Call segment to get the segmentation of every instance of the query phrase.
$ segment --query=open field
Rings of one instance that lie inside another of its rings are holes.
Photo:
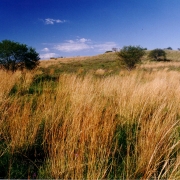
[[[30,178],[85,179],[163,179],[180,179],[180,104],[180,63],[176,51],[174,54],[169,54],[169,59],[173,59],[172,62],[149,62],[145,57],[143,62],[134,70],[130,72],[119,65],[115,54],[106,54],[94,57],[87,57],[72,59],[68,63],[68,58],[56,60],[43,61],[38,69],[33,72],[27,72],[25,73],[17,72],[13,74],[0,71],[0,167],[0,178]]]

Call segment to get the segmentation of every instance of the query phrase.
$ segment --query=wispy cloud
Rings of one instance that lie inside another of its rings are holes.
[[[76,40],[82,43],[89,42],[92,40],[88,39],[82,38],[80,39],[78,39]]]
[[[57,19],[48,18],[44,20],[43,20],[46,25],[52,25],[56,23],[65,23],[66,21],[67,20],[63,20]]]
[[[84,38],[80,39],[72,40],[68,40],[64,43],[60,43],[60,44],[54,46],[54,49],[65,52],[71,52],[84,50],[91,49],[91,45],[87,43],[88,40]]]
[[[45,54],[40,54],[40,58],[43,59],[50,59],[51,57],[55,57],[59,54],[53,53],[43,53]]]
[[[44,48],[40,51],[49,52],[49,48]]]
[[[103,52],[109,50],[113,49],[112,48],[117,46],[118,45],[114,42],[111,42],[97,43],[94,42],[89,39],[83,38],[79,38],[81,39],[72,40],[68,40],[63,43],[62,43],[55,45],[54,45],[53,49],[64,52],[71,52],[87,50],[92,50],[98,52]]]

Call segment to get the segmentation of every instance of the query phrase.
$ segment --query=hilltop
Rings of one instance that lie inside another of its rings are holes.
[[[104,75],[117,74],[122,70],[125,68],[121,65],[120,60],[116,52],[110,52],[108,53],[101,54],[94,56],[85,56],[61,58],[55,58],[41,61],[39,69],[46,72],[50,72],[52,74],[58,75],[63,72],[72,73],[84,74],[88,72],[91,72],[97,74]],[[150,61],[149,57],[148,59],[148,53],[151,51],[147,51],[142,59],[142,63],[136,67],[139,69],[147,70],[151,70],[150,71],[154,68],[162,68],[166,67],[166,68],[179,70],[180,64],[180,51],[170,50],[165,50],[167,54],[167,59],[171,61],[167,62],[156,62]]]
[[[93,56],[85,56],[65,57],[55,58],[51,58],[45,61],[58,62],[68,63],[80,61],[97,60],[107,60],[111,61],[115,59],[116,59],[120,58],[118,57],[116,52],[107,52],[109,53],[100,54]],[[173,61],[180,61],[180,51],[174,50],[165,50],[165,51],[167,54],[167,59],[169,59]],[[147,50],[145,51],[146,53],[144,57],[144,60],[147,60],[147,56],[150,51],[151,50]]]

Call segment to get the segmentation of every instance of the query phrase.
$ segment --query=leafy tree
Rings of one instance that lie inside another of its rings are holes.
[[[156,48],[158,49],[155,49],[151,51],[150,52],[148,56],[150,58],[155,61],[165,61],[166,59],[166,52],[164,50],[160,49]]]
[[[167,50],[173,50],[172,47],[168,47]]]
[[[124,64],[125,64],[129,71],[130,70],[132,69],[135,68],[137,63],[141,62],[141,59],[145,53],[144,49],[139,46],[124,46],[120,51],[119,53],[118,51],[118,55],[121,59],[123,63]]]
[[[31,70],[38,66],[39,64],[39,59],[40,61],[39,54],[31,47],[27,47],[27,45],[12,41],[8,40],[2,40],[4,41],[0,42],[0,68],[4,69],[8,71],[12,71],[14,72],[17,70],[21,70],[26,69]]]

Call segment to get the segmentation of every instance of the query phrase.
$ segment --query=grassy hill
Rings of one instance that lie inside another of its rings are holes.
[[[65,72],[68,73],[76,73],[84,75],[85,74],[90,72],[95,74],[98,75],[108,75],[119,74],[119,72],[125,69],[125,67],[121,65],[120,60],[116,53],[112,52],[108,53],[106,53],[95,56],[79,57],[64,58],[60,58],[52,59],[44,61],[41,61],[40,68],[43,72],[50,73],[52,73],[58,75]],[[140,70],[146,70],[150,71],[154,68],[160,69],[162,68],[166,68],[179,70],[180,55],[180,51],[166,50],[167,55],[167,59],[171,61],[169,62],[151,62],[148,56],[149,51],[146,51],[146,53],[142,59],[142,64],[141,64],[136,67]]]
[[[41,62],[40,66],[42,67],[41,69],[52,71],[54,70],[54,73],[59,75],[59,74],[64,72],[71,73],[75,73],[84,74],[91,71],[91,72],[95,72],[100,69],[104,69],[107,74],[113,70],[114,71],[119,71],[119,69],[118,56],[114,53],[107,53],[95,56],[79,57],[65,58],[49,59],[51,60],[41,61]]]
[[[54,60],[41,61],[40,67],[34,71],[30,72],[22,72],[10,73],[0,70],[0,178],[13,179],[126,179],[180,179],[180,85],[179,87],[180,73],[179,71],[180,65],[179,57],[180,53],[176,51],[167,51],[170,62],[150,62],[147,57],[147,53],[144,57],[142,64],[138,65],[136,69],[130,72],[118,63],[118,58],[115,53],[109,53],[91,57],[62,58]]]

